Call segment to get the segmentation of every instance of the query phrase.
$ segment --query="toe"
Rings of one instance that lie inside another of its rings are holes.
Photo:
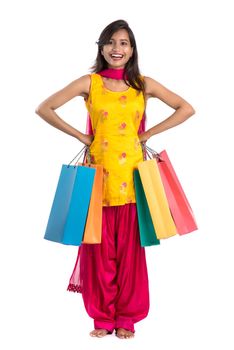
[[[90,332],[90,336],[95,337],[101,337],[99,338],[103,337],[108,334],[108,331],[104,329],[96,329]]]
[[[117,329],[116,333],[117,337],[121,338],[122,339],[127,339],[132,338],[134,337],[134,333],[125,329],[121,328]]]

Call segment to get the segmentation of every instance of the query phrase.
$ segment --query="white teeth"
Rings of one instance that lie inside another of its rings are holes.
[[[122,56],[124,55],[116,54],[112,54],[111,57],[120,58],[124,57]]]

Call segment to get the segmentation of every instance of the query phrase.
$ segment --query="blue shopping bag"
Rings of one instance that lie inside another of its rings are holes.
[[[64,244],[77,246],[81,245],[83,237],[92,191],[95,174],[96,169],[83,164],[83,165],[72,166],[68,165],[62,165],[60,174],[53,202],[48,221],[44,238],[48,240]]]

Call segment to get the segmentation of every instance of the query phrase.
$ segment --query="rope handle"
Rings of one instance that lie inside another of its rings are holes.
[[[153,158],[159,161],[163,161],[163,160],[159,153],[153,149],[148,146],[147,146],[145,142],[142,142],[141,144],[142,148],[143,156],[144,161],[147,160],[147,155],[149,159],[152,159]]]
[[[83,167],[85,164],[89,166],[91,165],[91,160],[90,147],[87,145],[85,145],[78,153],[69,163],[67,166],[68,167],[70,167],[73,162],[77,157],[77,159],[74,165],[73,164],[74,168],[76,167],[79,161],[83,154],[83,158],[82,165]]]

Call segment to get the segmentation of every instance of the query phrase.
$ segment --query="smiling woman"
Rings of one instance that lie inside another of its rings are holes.
[[[124,68],[126,64],[132,56],[133,52],[133,47],[131,47],[131,43],[130,42],[128,32],[124,29],[122,29],[117,32],[113,34],[111,38],[107,44],[103,46],[101,52],[109,66],[109,68],[118,69],[122,69]]]
[[[137,214],[135,191],[133,177],[133,171],[143,159],[141,143],[158,134],[183,122],[195,113],[194,109],[188,102],[153,79],[141,75],[138,65],[138,53],[134,35],[126,20],[117,20],[106,27],[101,34],[98,41],[98,51],[95,64],[92,68],[92,74],[83,76],[75,80],[61,90],[49,97],[37,107],[36,113],[51,125],[76,138],[81,142],[90,146],[90,151],[92,162],[103,166],[103,205],[102,240],[101,244],[84,244],[80,246],[75,266],[69,282],[68,290],[82,293],[84,304],[89,316],[94,319],[94,329],[90,334],[95,337],[102,337],[116,330],[116,335],[120,338],[132,338],[135,332],[134,324],[147,316],[149,309],[149,297],[148,276],[145,255],[145,248],[141,247]],[[81,132],[70,125],[57,115],[55,110],[76,96],[83,96],[90,116],[90,122],[87,134]],[[175,110],[173,114],[146,131],[144,121],[146,102],[148,98],[158,98]]]
[[[97,73],[105,69],[115,69],[115,74],[113,70],[115,78],[111,77],[116,83],[121,84],[120,79],[127,85],[132,87],[138,91],[144,91],[144,83],[140,75],[138,64],[138,54],[136,42],[134,35],[131,29],[128,25],[126,21],[119,20],[109,24],[102,32],[97,42],[98,46],[98,51],[95,64],[93,67],[93,72]],[[116,79],[116,76],[119,72],[118,79]],[[122,68],[122,72],[118,71]]]

